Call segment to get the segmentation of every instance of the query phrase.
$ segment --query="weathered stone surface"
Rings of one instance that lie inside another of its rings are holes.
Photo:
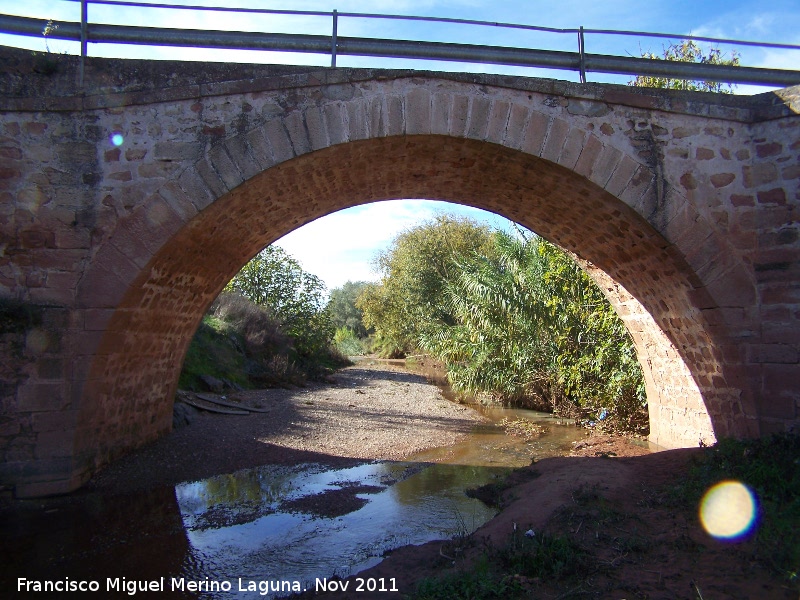
[[[798,392],[792,376],[800,365],[800,254],[797,225],[800,196],[799,118],[788,105],[763,106],[761,100],[599,85],[563,85],[558,82],[488,75],[230,65],[198,76],[196,65],[137,63],[139,71],[90,58],[86,96],[74,89],[74,77],[55,80],[36,99],[0,93],[0,287],[4,294],[47,305],[64,316],[25,336],[26,371],[3,406],[14,407],[0,432],[8,442],[0,485],[16,485],[18,495],[66,491],[83,482],[94,466],[169,431],[180,361],[204,308],[251,254],[297,225],[357,203],[378,198],[454,198],[512,218],[588,261],[584,266],[601,285],[631,331],[644,370],[651,417],[651,439],[667,447],[708,443],[719,435],[757,435],[798,425]],[[170,77],[147,82],[147,68],[170,70]],[[122,131],[125,145],[109,148],[109,131]],[[109,70],[95,82],[91,70],[101,63]]]

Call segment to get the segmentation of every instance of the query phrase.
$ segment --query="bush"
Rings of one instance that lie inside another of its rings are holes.
[[[339,327],[334,334],[334,346],[345,356],[359,356],[364,354],[364,346],[353,330],[347,327]]]

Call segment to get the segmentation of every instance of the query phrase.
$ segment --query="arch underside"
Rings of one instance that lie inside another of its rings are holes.
[[[725,387],[721,361],[694,298],[700,286],[695,276],[666,240],[635,211],[588,179],[546,160],[486,142],[432,135],[379,138],[341,144],[300,156],[263,171],[210,204],[165,243],[129,287],[100,344],[83,392],[78,440],[86,440],[79,452],[89,463],[100,464],[171,429],[172,403],[184,354],[204,311],[231,277],[260,249],[292,230],[320,216],[358,204],[390,199],[422,198],[466,204],[498,213],[531,229],[585,261],[631,331],[646,378],[651,415],[651,440],[668,447],[695,445],[727,431],[736,392]]]

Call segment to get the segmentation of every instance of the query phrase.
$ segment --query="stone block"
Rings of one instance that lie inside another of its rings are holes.
[[[551,119],[548,115],[536,112],[532,112],[526,126],[522,142],[520,149],[524,152],[536,156],[540,156],[543,143],[550,127]]]
[[[305,111],[305,121],[308,131],[309,144],[311,150],[318,150],[327,147],[329,144],[323,113],[321,107],[311,107]]]
[[[509,119],[510,103],[506,101],[498,100],[494,100],[492,106],[488,122],[488,126],[486,136],[486,141],[499,144],[504,140]]]
[[[265,137],[262,128],[257,128],[248,132],[245,136],[248,145],[251,150],[252,155],[263,171],[277,163],[273,154],[271,146]]]
[[[198,162],[193,166],[202,181],[204,187],[211,192],[211,196],[212,200],[220,197],[230,190],[223,181],[208,157],[206,157]],[[183,187],[183,182],[186,172],[178,178]],[[191,191],[184,187],[187,192]]]
[[[623,153],[617,149],[610,145],[604,145],[588,176],[589,179],[601,187],[606,188],[611,178],[623,157]]]
[[[510,108],[504,143],[507,147],[514,149],[519,149],[522,143],[525,125],[528,117],[528,107],[517,103],[512,103]]]
[[[294,155],[299,156],[307,153],[311,151],[311,145],[303,113],[299,111],[295,111],[286,116],[284,123],[292,145]]]
[[[482,96],[473,96],[469,113],[469,124],[467,127],[466,137],[478,140],[486,140],[486,132],[489,126],[489,112],[491,109],[492,101]]]
[[[331,142],[331,145],[342,144],[347,141],[347,130],[344,123],[344,115],[345,111],[341,104],[326,104],[324,108],[325,118],[325,123],[328,129],[328,138]]]
[[[217,196],[204,180],[198,168],[194,167],[185,170],[182,174],[178,176],[177,181],[180,188],[190,200],[198,212],[201,211],[215,200]]]
[[[387,125],[387,135],[391,136],[400,135],[404,133],[405,120],[403,111],[404,110],[402,97],[391,95],[386,97]]]
[[[431,132],[431,94],[427,89],[418,87],[411,90],[405,95],[405,101],[406,133],[410,135],[421,134],[427,134]]]
[[[583,149],[586,134],[582,127],[572,127],[567,135],[560,154],[558,157],[557,162],[563,166],[571,170],[575,168],[577,162]]]
[[[66,404],[63,392],[63,384],[59,382],[38,383],[30,380],[21,385],[18,389],[17,396],[17,411],[22,412],[57,411],[63,408]]]
[[[552,162],[556,162],[561,153],[565,141],[570,128],[569,124],[565,121],[560,119],[555,119],[550,127],[541,155],[541,157]]]
[[[240,171],[238,167],[226,150],[226,144],[218,144],[209,151],[208,158],[213,168],[225,186],[225,191],[230,191],[245,181],[245,177]]]
[[[469,117],[469,108],[470,100],[468,96],[459,95],[455,95],[452,100],[449,133],[455,137],[465,137],[467,130],[467,125]]]
[[[627,155],[623,155],[605,186],[606,191],[617,197],[627,186],[633,177],[639,167],[639,163]]]
[[[433,95],[432,102],[431,133],[441,135],[447,135],[449,131],[449,121],[451,106],[451,95],[439,92]]]
[[[360,100],[354,100],[346,103],[347,126],[348,124],[347,133],[349,141],[355,141],[369,138],[368,137],[366,112],[366,108],[364,102]]]
[[[264,129],[265,136],[272,149],[274,158],[278,164],[294,157],[294,153],[290,138],[282,122],[276,119],[267,122]]]
[[[168,182],[159,189],[158,194],[161,200],[169,206],[183,222],[186,222],[197,214],[198,210],[189,197],[176,181],[173,180]]]

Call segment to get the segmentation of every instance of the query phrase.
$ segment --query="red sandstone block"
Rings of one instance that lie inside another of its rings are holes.
[[[254,158],[262,169],[266,169],[274,165],[276,161],[273,156],[271,147],[265,137],[262,129],[258,128],[250,131],[246,135],[246,139]]]
[[[294,155],[291,141],[282,123],[277,119],[272,119],[266,123],[264,130],[265,136],[273,151],[273,155],[278,163],[291,159]]]
[[[586,142],[581,151],[579,158],[574,167],[575,172],[586,177],[590,176],[594,165],[603,149],[603,144],[594,134],[590,134]]]
[[[588,175],[589,179],[601,187],[606,188],[609,181],[623,157],[623,153],[609,144],[603,147],[594,165],[592,166],[591,173]]]
[[[329,144],[327,136],[327,132],[321,107],[309,107],[305,113],[305,122],[307,126],[310,146],[310,150],[318,150],[327,147]]]
[[[508,147],[514,149],[519,149],[522,143],[525,125],[528,115],[528,107],[517,103],[512,103],[510,108],[504,143]]]
[[[760,401],[761,416],[771,418],[793,419],[797,417],[796,410],[796,398],[798,386],[798,365],[767,364],[763,367],[764,377]]]
[[[225,149],[226,144],[220,144],[213,147],[209,152],[208,157],[214,169],[226,187],[225,191],[230,191],[242,183],[246,179]]]
[[[586,137],[586,132],[580,127],[572,127],[567,135],[562,149],[557,162],[563,166],[571,170],[575,168],[584,146],[584,141]]]
[[[444,93],[434,93],[432,100],[431,129],[431,133],[441,135],[447,135],[449,131],[449,120],[451,104],[451,95]]]
[[[63,385],[61,382],[55,383],[38,383],[29,379],[19,387],[17,391],[17,412],[57,411],[63,408],[66,404],[63,394]]]
[[[468,125],[466,133],[466,137],[481,140],[485,140],[487,135],[489,114],[491,107],[491,100],[484,97],[473,97],[471,102]]]
[[[391,136],[402,135],[404,131],[405,121],[403,113],[404,106],[402,98],[397,96],[389,96],[386,98],[387,120],[387,135]],[[333,136],[331,140],[333,143]]]
[[[196,166],[184,171],[178,178],[177,182],[181,189],[191,201],[198,212],[202,210],[212,202],[217,197],[205,182]]]
[[[417,87],[409,91],[405,97],[405,111],[406,123],[405,132],[410,135],[431,133],[431,94],[427,89]]]
[[[367,123],[366,108],[364,102],[359,100],[354,100],[346,103],[347,126],[347,135],[349,141],[353,141],[367,139],[369,134],[367,127]]]
[[[228,189],[211,163],[208,157],[206,157],[194,165],[193,168],[199,176],[203,186],[197,186],[195,189],[205,188],[211,192],[211,198],[215,199],[227,193]],[[188,170],[179,176],[182,187],[184,184],[184,178],[186,178],[186,182],[189,186],[193,183],[191,180],[193,174]],[[187,187],[183,187],[186,191],[191,193]]]
[[[551,161],[556,162],[564,145],[569,129],[569,123],[560,119],[555,119],[550,127],[542,152],[541,157]]]
[[[536,112],[532,112],[528,121],[524,134],[521,146],[522,151],[535,156],[541,156],[542,145],[550,127],[551,117],[541,113]]]
[[[499,100],[495,100],[492,104],[492,108],[489,117],[488,127],[486,136],[486,140],[493,143],[501,143],[505,137],[509,118],[510,106],[510,102]]]
[[[303,113],[299,111],[294,111],[283,120],[291,141],[294,153],[297,156],[308,153],[311,149],[311,145],[309,140]]]
[[[450,126],[449,130],[450,134],[456,137],[465,137],[469,115],[469,96],[455,95],[452,100],[450,119]]]
[[[627,155],[623,155],[604,189],[616,197],[622,192],[631,180],[634,174],[640,165],[634,159]]]

